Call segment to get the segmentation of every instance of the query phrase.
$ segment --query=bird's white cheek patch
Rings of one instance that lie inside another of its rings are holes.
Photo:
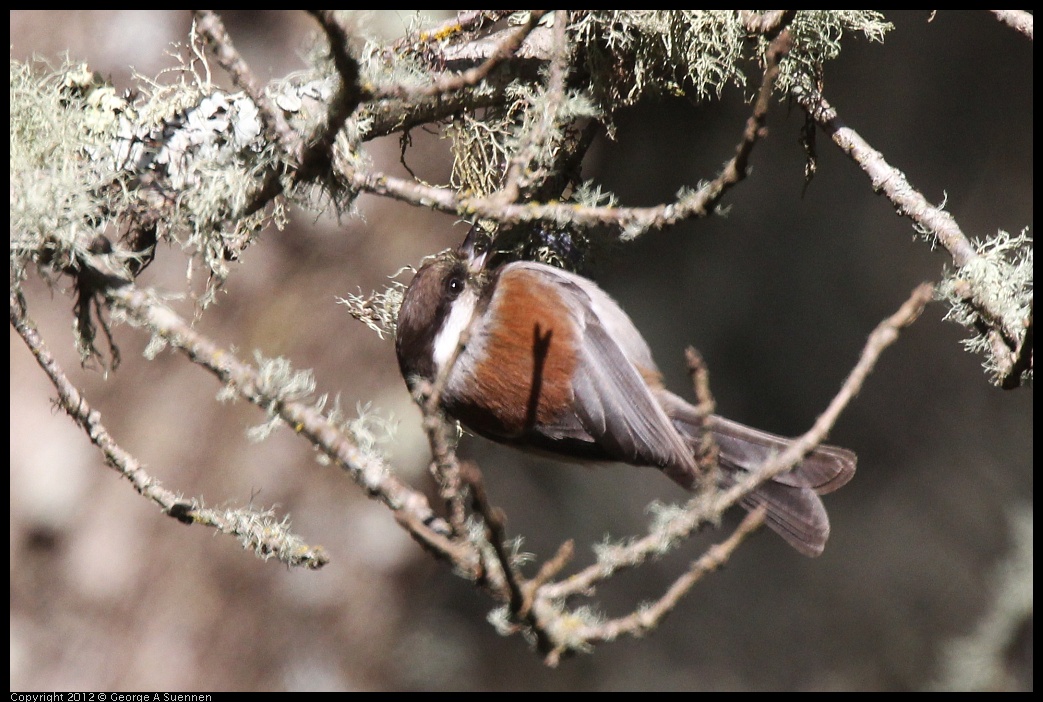
[[[466,290],[453,304],[450,313],[436,337],[434,343],[434,359],[437,372],[441,373],[444,367],[453,357],[464,333],[470,325],[473,317],[477,301],[477,296],[472,290]]]

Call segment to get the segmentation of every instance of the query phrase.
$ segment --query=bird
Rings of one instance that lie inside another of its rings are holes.
[[[706,470],[695,457],[705,450],[702,438],[708,428],[718,448],[718,487],[728,487],[784,449],[793,441],[702,411],[666,388],[646,340],[616,301],[590,279],[556,266],[530,260],[513,260],[493,266],[489,248],[480,249],[473,231],[461,246],[426,259],[403,294],[396,327],[395,348],[400,370],[408,388],[415,393],[422,381],[437,385],[439,408],[471,432],[495,442],[573,462],[615,462],[657,468],[683,488],[696,493],[706,489]],[[763,483],[739,501],[748,511],[765,506],[765,523],[803,556],[816,557],[823,552],[831,527],[821,496],[844,486],[855,474],[857,458],[851,450],[822,444],[806,454],[794,468]]]

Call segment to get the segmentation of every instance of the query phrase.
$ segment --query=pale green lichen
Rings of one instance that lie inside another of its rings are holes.
[[[996,348],[981,328],[998,328],[1012,330],[1015,342],[1020,341],[1031,314],[1033,297],[1033,242],[1026,229],[1019,236],[1012,236],[1004,231],[999,231],[996,236],[977,244],[978,255],[967,264],[949,273],[938,287],[938,295],[949,303],[950,309],[945,318],[974,330],[974,334],[962,342],[968,350],[985,356],[984,367],[991,373],[1000,375],[1007,370],[1007,360],[996,356]],[[990,319],[986,325],[981,325],[983,309],[998,315],[998,319]],[[1030,368],[1025,371],[1023,380],[1031,380],[1032,373]]]

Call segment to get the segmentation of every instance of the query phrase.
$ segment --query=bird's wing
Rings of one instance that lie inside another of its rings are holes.
[[[573,379],[575,417],[584,431],[613,459],[633,464],[694,471],[695,465],[692,453],[658,403],[632,357],[636,355],[651,364],[651,356],[643,340],[631,321],[611,298],[590,281],[557,269],[541,266],[541,271],[552,276],[564,295],[573,297],[578,304],[572,305],[580,331],[577,364]],[[654,365],[644,370],[652,376],[658,375]]]

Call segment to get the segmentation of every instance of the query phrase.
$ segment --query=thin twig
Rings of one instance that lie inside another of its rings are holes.
[[[514,566],[507,543],[506,528],[506,516],[501,509],[492,505],[487,496],[481,471],[472,462],[463,462],[461,466],[461,479],[468,486],[474,511],[480,515],[485,526],[487,540],[494,550],[505,587],[506,599],[512,613],[519,615],[525,598],[523,594],[525,579]]]
[[[706,364],[698,350],[693,347],[688,347],[685,351],[686,364],[693,383],[693,388],[697,401],[695,407],[699,415],[704,418],[710,416],[715,410],[716,404],[709,386],[709,376]]]
[[[623,635],[639,637],[656,628],[666,615],[673,611],[685,595],[706,575],[718,569],[728,561],[740,544],[763,524],[766,511],[765,507],[761,507],[748,513],[728,538],[712,546],[700,557],[691,563],[688,570],[670,585],[666,592],[657,601],[636,609],[629,615],[580,628],[574,635],[576,639],[589,643],[612,641]],[[558,647],[544,660],[549,666],[555,666],[563,650]]]
[[[585,206],[574,203],[540,203],[506,204],[497,196],[476,197],[380,173],[372,173],[350,166],[345,168],[345,177],[353,189],[396,199],[420,207],[433,208],[470,219],[480,218],[489,219],[508,225],[539,222],[570,222],[581,227],[604,225],[630,231],[665,228],[684,220],[709,214],[708,204],[719,199],[721,189],[705,186],[682,197],[672,203],[651,207],[599,207]]]
[[[565,99],[566,90],[567,64],[571,54],[567,34],[567,11],[558,10],[554,18],[553,47],[545,93],[546,103],[539,119],[525,135],[524,139],[507,166],[501,195],[507,203],[525,200],[532,185],[544,179],[546,175],[542,168],[532,168],[542,160],[547,160],[549,155],[555,153],[552,142],[563,137],[561,130],[555,128],[558,121],[558,116]]]
[[[460,477],[460,462],[456,455],[450,435],[452,425],[442,414],[438,407],[439,390],[435,389],[435,385],[418,387],[422,399],[423,425],[432,452],[433,462],[431,468],[441,498],[446,505],[449,523],[455,538],[465,537],[467,530],[467,512],[462,492],[463,482]]]
[[[575,550],[574,540],[570,539],[561,544],[554,556],[543,563],[536,575],[526,583],[527,590],[526,595],[526,611],[530,608],[536,591],[545,584],[549,582],[568,565],[574,556]]]
[[[551,652],[555,644],[550,634],[531,608],[533,588],[515,566],[512,557],[506,534],[506,517],[502,510],[491,504],[485,491],[481,472],[473,463],[465,463],[462,474],[469,487],[476,514],[480,515],[486,528],[486,539],[494,550],[502,575],[501,599],[506,599],[511,618],[519,623],[523,623],[535,637],[538,650]],[[560,550],[558,556],[562,556]]]
[[[693,384],[696,401],[695,408],[699,417],[704,420],[714,413],[716,404],[709,387],[709,373],[701,354],[693,347],[688,347],[685,353],[686,361]],[[700,426],[700,435],[694,451],[694,456],[700,469],[700,483],[708,487],[718,486],[719,470],[719,449],[707,422]]]
[[[707,207],[713,207],[730,187],[744,179],[747,175],[749,157],[757,141],[765,135],[764,125],[772,100],[774,85],[780,70],[779,63],[792,47],[792,41],[789,31],[784,27],[795,17],[796,11],[787,11],[778,18],[774,26],[779,33],[771,42],[765,56],[765,68],[757,98],[754,103],[754,110],[746,122],[742,140],[737,147],[735,156],[727,163],[718,179],[716,187],[717,195],[707,203]]]
[[[440,495],[445,502],[449,513],[449,521],[455,535],[459,537],[466,534],[466,508],[462,489],[461,466],[449,437],[450,424],[441,411],[441,397],[452,370],[466,346],[471,321],[463,331],[451,357],[441,370],[433,383],[423,381],[418,384],[416,392],[423,415],[423,427],[427,433],[434,460],[432,467]]]
[[[333,61],[341,80],[330,103],[324,126],[306,142],[302,142],[296,154],[299,167],[294,177],[299,181],[313,179],[329,171],[333,158],[333,145],[336,137],[349,117],[363,101],[373,97],[360,84],[360,68],[358,62],[349,52],[349,36],[337,19],[334,11],[309,11],[316,19],[327,36]]]

